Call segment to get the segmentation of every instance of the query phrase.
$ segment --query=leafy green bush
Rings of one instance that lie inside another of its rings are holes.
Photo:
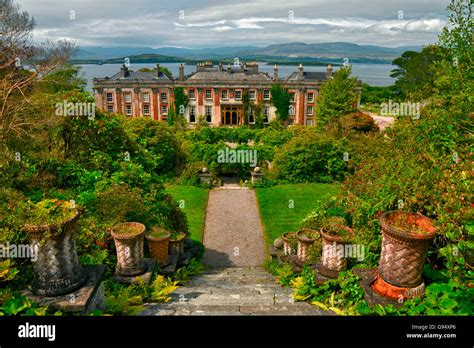
[[[341,142],[332,138],[329,138],[311,131],[307,131],[300,135],[295,137],[276,151],[274,162],[275,170],[279,179],[291,182],[329,182],[342,179],[347,169],[347,165],[344,159],[344,151]]]

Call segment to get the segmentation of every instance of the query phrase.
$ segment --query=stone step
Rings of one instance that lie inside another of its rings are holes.
[[[170,294],[171,301],[176,304],[181,305],[185,305],[189,304],[194,305],[264,305],[285,304],[289,304],[292,299],[289,294],[269,292],[265,294],[261,294],[255,291],[242,291],[236,292],[228,291],[224,292],[224,291],[213,293],[202,293],[191,291],[184,293],[175,293]]]
[[[305,316],[312,315],[331,315],[333,314],[318,309],[306,303],[295,302],[297,303],[285,305],[199,305],[177,305],[173,303],[156,304],[152,305],[146,305],[146,309],[140,314],[144,316],[149,315],[174,315],[178,316],[183,315],[190,315],[194,316],[205,315],[224,316],[233,315],[292,315],[290,316],[301,315]]]

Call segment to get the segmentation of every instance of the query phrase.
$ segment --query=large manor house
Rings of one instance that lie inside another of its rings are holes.
[[[111,77],[93,79],[97,106],[102,110],[123,114],[132,117],[144,116],[159,120],[165,120],[174,102],[174,88],[182,87],[190,100],[183,115],[190,125],[197,122],[199,117],[203,117],[212,126],[236,126],[244,124],[244,109],[243,96],[246,92],[253,103],[262,105],[263,120],[266,124],[276,117],[276,109],[271,103],[271,86],[277,83],[287,88],[291,94],[289,124],[314,125],[316,100],[321,87],[328,79],[332,78],[333,68],[328,64],[326,72],[305,72],[303,64],[287,78],[281,79],[278,75],[278,67],[274,65],[273,76],[259,71],[258,63],[252,62],[215,66],[210,62],[197,63],[196,71],[188,75],[184,75],[184,65],[179,65],[179,77],[174,79],[161,72],[159,63],[153,71],[131,71],[124,65],[118,73]],[[249,124],[255,123],[254,108],[248,108],[247,115]]]

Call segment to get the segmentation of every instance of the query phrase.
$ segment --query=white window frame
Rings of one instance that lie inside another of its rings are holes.
[[[127,103],[131,103],[132,101],[132,94],[129,92],[128,92],[124,94],[124,102]]]
[[[270,95],[270,91],[269,89],[265,89],[264,91],[263,89],[263,100],[270,100],[271,96]]]
[[[162,105],[161,108],[161,114],[163,115],[167,115],[168,113],[168,107],[166,105]]]
[[[132,116],[133,114],[133,109],[131,104],[126,104],[125,107],[125,114],[128,116]]]
[[[196,123],[196,107],[194,106],[189,106],[189,123]],[[194,116],[194,121],[191,121],[191,116]]]
[[[237,100],[241,100],[242,98],[242,90],[236,90],[235,93],[235,99]],[[240,95],[238,98],[237,93],[241,94]]]
[[[229,91],[227,89],[223,89],[222,91],[221,89],[221,98],[225,100],[227,100],[229,97]]]
[[[143,115],[148,116],[150,116],[151,112],[150,104],[146,103],[147,104],[143,104]],[[148,112],[145,111],[145,108],[148,108]]]
[[[309,105],[308,107],[307,105],[306,114],[307,115],[312,115],[314,114],[314,110],[313,106]],[[308,111],[311,110],[311,112]]]
[[[308,103],[312,103],[314,102],[314,98],[315,94],[313,92],[309,92],[307,95],[307,101]],[[311,99],[310,97],[311,95]]]
[[[106,96],[107,103],[113,103],[114,99],[113,101],[114,97],[113,99],[113,94],[112,92],[108,92],[107,91]],[[109,97],[110,95],[110,99]]]
[[[212,90],[210,89],[206,89],[205,92],[205,99],[210,100],[212,99]],[[209,95],[208,97],[208,93],[209,91]]]
[[[205,110],[206,118],[207,121],[208,123],[212,123],[212,117],[213,115],[212,110],[212,106],[205,106]],[[210,121],[208,120],[207,120],[208,118],[209,117],[210,117]]]
[[[257,94],[256,90],[250,90],[249,93],[249,99],[252,100],[256,100],[257,98]]]
[[[160,98],[161,102],[168,102],[168,94],[166,92],[162,92],[161,94],[160,92]]]
[[[188,92],[189,99],[194,99],[192,100],[196,99],[196,96],[195,89],[190,89]]]
[[[253,109],[251,108],[249,108],[249,112],[248,117],[249,115],[249,121],[248,119],[249,124],[255,124],[255,113]],[[250,117],[252,116],[253,117],[253,121],[250,121]]]
[[[290,103],[294,103],[295,102],[296,94],[297,93],[291,92],[290,93]]]
[[[112,104],[108,104],[107,107],[107,112],[114,112],[114,106]]]

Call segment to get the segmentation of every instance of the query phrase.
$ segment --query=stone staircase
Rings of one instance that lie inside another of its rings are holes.
[[[277,315],[330,315],[332,314],[318,309],[310,304],[302,302],[293,302],[291,295],[291,289],[284,288],[275,282],[275,278],[260,267],[246,267],[244,268],[223,268],[210,270],[199,276],[194,277],[187,285],[179,288],[171,294],[171,299],[168,303],[152,304],[147,304],[145,310],[139,315]]]

